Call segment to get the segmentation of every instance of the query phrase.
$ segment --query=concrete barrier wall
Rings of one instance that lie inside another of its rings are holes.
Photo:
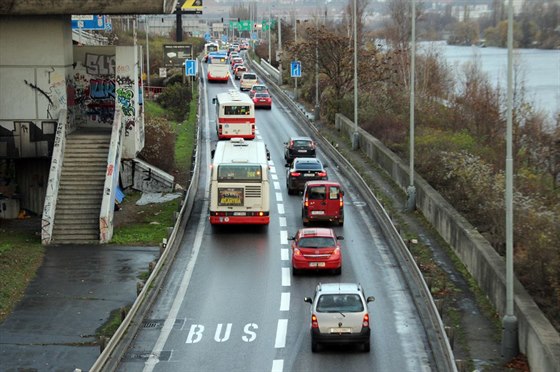
[[[278,82],[281,78],[279,70],[278,70],[271,65],[265,60],[261,58],[260,66],[262,69],[266,71],[275,82]]]
[[[493,304],[501,316],[505,314],[506,299],[505,262],[496,252],[486,239],[436,191],[423,179],[416,174],[415,179],[417,209],[421,211],[427,219],[452,248]],[[560,336],[520,283],[516,280],[514,285],[515,295],[515,314],[518,320],[519,330],[518,337],[520,351],[526,355],[532,371],[560,371]],[[408,165],[370,134],[359,128],[359,145],[363,152],[385,170],[398,185],[405,191],[409,185],[409,169]],[[354,122],[340,114],[336,114],[335,125],[349,139],[354,131]]]

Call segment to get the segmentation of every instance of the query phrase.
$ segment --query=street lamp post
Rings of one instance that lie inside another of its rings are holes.
[[[353,27],[354,49],[354,78],[353,76],[354,84],[354,131],[352,137],[352,149],[355,150],[359,148],[359,137],[358,126],[359,128],[358,119],[358,92],[357,71],[358,67],[357,50],[357,13],[356,6],[357,8],[356,0],[353,0]]]
[[[513,83],[512,79],[513,73],[513,9],[512,0],[509,0],[508,19],[508,39],[507,37],[508,51],[507,84],[507,119],[506,142],[506,183],[505,187],[506,221],[506,311],[502,321],[502,354],[505,361],[511,361],[518,353],[518,322],[514,312],[514,293],[513,270],[513,167],[512,144],[512,127]]]
[[[319,61],[318,52],[318,16],[317,14],[316,21],[316,32],[317,30],[316,41],[315,72],[315,103],[314,116],[314,120],[317,121],[320,119],[320,115],[319,92],[319,70],[318,59]],[[318,10],[318,5],[317,8]]]
[[[278,15],[278,35],[279,53],[278,51],[279,66],[278,71],[279,69],[279,75],[278,84],[281,86],[283,84],[282,71],[282,41],[281,37],[282,25],[282,20]]]
[[[415,4],[416,0],[412,0],[412,10],[411,21],[412,25],[411,30],[411,49],[410,53],[411,57],[410,74],[410,136],[409,143],[410,141],[409,153],[410,151],[409,159],[410,157],[409,171],[410,183],[407,189],[407,197],[406,210],[410,212],[415,210],[416,206],[416,192],[414,182],[414,135],[415,137],[414,131],[415,127],[414,123],[415,117],[414,118],[415,96],[415,51],[416,47],[415,38],[415,28],[416,6]]]
[[[149,22],[147,16],[146,16],[145,20],[146,30],[146,54],[147,52],[146,59],[147,79],[147,84],[149,88],[150,86],[150,61],[149,42]]]
[[[268,49],[269,59],[268,63],[272,64],[271,55],[271,30],[272,26],[271,17],[271,6],[269,3],[269,10],[268,29],[268,43],[269,51]]]

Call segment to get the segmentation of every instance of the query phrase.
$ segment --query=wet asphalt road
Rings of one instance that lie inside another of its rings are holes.
[[[136,297],[136,284],[140,273],[147,271],[149,262],[155,260],[159,254],[159,247],[132,247],[93,245],[83,246],[66,245],[47,247],[44,261],[32,282],[27,289],[24,297],[13,312],[0,326],[0,371],[72,371],[76,369],[88,370],[100,354],[100,349],[95,336],[96,330],[108,320],[112,311],[133,303]]]

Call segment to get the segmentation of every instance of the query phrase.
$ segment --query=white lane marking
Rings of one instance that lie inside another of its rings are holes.
[[[279,217],[279,221],[280,227],[286,227],[287,225],[286,217]]]
[[[281,249],[281,259],[282,261],[286,261],[289,260],[289,250],[285,248]]]
[[[281,298],[280,311],[289,311],[290,305],[290,292],[284,292],[281,294]]]
[[[163,349],[176,322],[177,316],[189,285],[193,270],[197,260],[198,254],[200,250],[206,221],[205,215],[201,215],[199,221],[192,250],[191,257],[186,268],[177,293],[159,336],[144,367],[143,372],[152,372],[159,361],[159,356]],[[204,212],[208,209],[210,172],[207,172],[206,176],[204,192],[204,202],[202,208]],[[205,103],[205,110],[206,114],[205,118],[204,137],[206,140],[206,145],[209,146],[209,123],[208,114],[209,112],[207,99],[202,99]],[[205,150],[205,163],[209,164],[209,152]],[[204,95],[207,94],[202,90]]]
[[[277,192],[276,195],[276,199],[278,202],[282,202],[283,200],[282,194],[281,192]]]
[[[262,136],[258,135],[256,135],[256,137],[258,140],[262,140]]]
[[[278,213],[281,215],[285,214],[284,207],[284,205],[282,204],[277,204]]]
[[[290,268],[282,268],[282,286],[285,287],[289,287],[291,284],[291,277]]]
[[[273,162],[271,161],[269,161],[269,169],[272,174],[276,174],[276,169]]]
[[[279,319],[278,322],[276,337],[275,344],[275,348],[283,348],[285,347],[287,331],[288,319]]]
[[[274,181],[278,181],[278,175],[276,174],[271,174],[271,177]]]
[[[280,234],[281,245],[287,245],[288,243],[288,232],[286,230],[282,230],[281,229]]]
[[[275,191],[276,190],[280,190],[280,183],[276,181],[273,182],[274,186]]]
[[[283,368],[284,360],[280,359],[276,359],[278,360],[273,360],[273,362],[271,372],[283,372]]]

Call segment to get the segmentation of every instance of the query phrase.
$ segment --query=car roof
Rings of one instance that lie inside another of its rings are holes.
[[[248,73],[243,73],[242,78],[256,79],[257,77],[255,73],[251,72],[246,72]],[[255,77],[246,77],[246,75],[251,75]]]
[[[290,137],[290,140],[298,140],[313,141],[310,137],[304,136],[296,136],[294,137]]]
[[[319,283],[317,286],[317,291],[320,293],[361,293],[361,285],[357,283]]]
[[[296,161],[298,163],[311,163],[322,164],[320,160],[316,158],[302,157],[304,158],[295,158],[294,161]]]
[[[254,84],[251,89],[253,90],[255,87],[263,87],[267,89],[269,89],[265,86],[267,85],[261,84]]]
[[[312,181],[307,181],[306,183],[307,187],[318,186],[327,185],[332,186],[336,186],[341,187],[340,183],[336,182],[337,181],[321,180],[314,180]]]
[[[336,237],[336,235],[332,229],[330,228],[303,228],[298,231],[300,235],[300,237]]]

